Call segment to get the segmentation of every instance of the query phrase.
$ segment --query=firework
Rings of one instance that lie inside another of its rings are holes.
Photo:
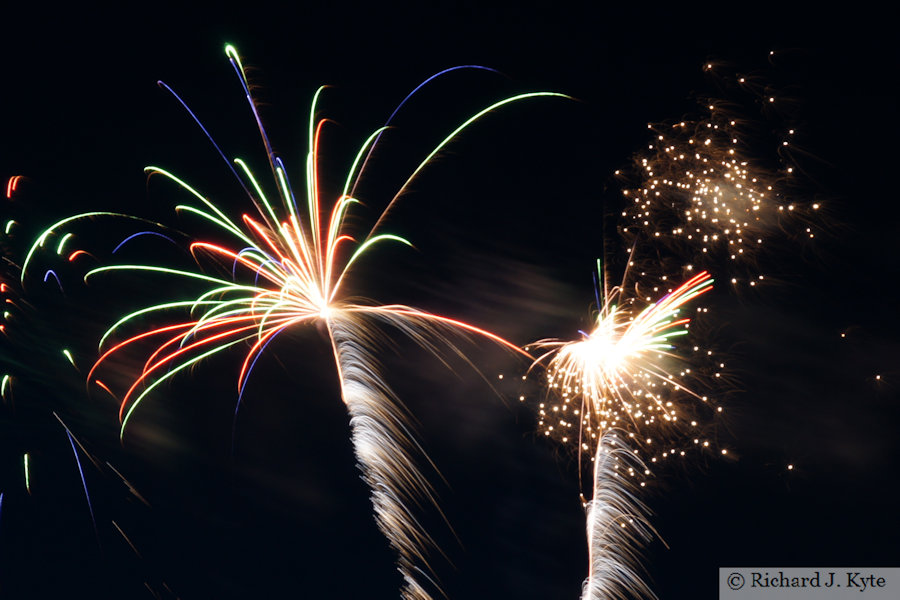
[[[553,400],[540,404],[540,424],[546,436],[577,444],[579,458],[587,455],[593,464],[591,496],[582,500],[587,512],[587,532],[590,561],[583,592],[584,600],[652,595],[637,573],[635,546],[649,539],[651,530],[645,519],[647,511],[631,492],[637,481],[648,473],[638,445],[652,449],[655,435],[684,421],[675,402],[681,394],[705,403],[706,399],[687,388],[688,368],[674,369],[681,360],[675,351],[674,339],[685,336],[690,320],[685,314],[685,305],[712,289],[712,278],[704,271],[641,310],[636,299],[623,296],[621,286],[598,298],[599,306],[595,326],[578,341],[541,340],[531,346],[542,354],[532,366],[545,365],[548,388]]]
[[[238,377],[238,406],[256,361],[270,343],[290,327],[316,324],[327,332],[338,373],[342,398],[349,412],[355,453],[370,487],[377,524],[398,556],[398,567],[404,579],[403,598],[427,599],[426,580],[432,582],[423,552],[434,543],[418,524],[411,508],[423,499],[435,503],[430,485],[416,467],[412,455],[423,451],[412,435],[404,408],[384,381],[374,355],[380,325],[392,326],[435,353],[450,342],[445,336],[451,332],[475,334],[519,353],[518,347],[485,330],[457,320],[402,305],[376,305],[344,297],[344,288],[350,271],[358,266],[373,247],[385,243],[412,244],[404,238],[379,231],[385,216],[414,179],[449,142],[481,117],[508,103],[543,96],[562,96],[547,92],[523,94],[498,101],[464,121],[427,155],[402,185],[371,228],[354,234],[348,225],[348,216],[359,202],[354,191],[373,150],[386,128],[377,129],[362,145],[328,216],[324,215],[318,163],[321,134],[325,120],[316,120],[316,109],[323,87],[315,95],[310,113],[306,166],[305,204],[300,202],[281,159],[274,153],[261,123],[243,66],[235,49],[229,45],[225,51],[237,74],[257,124],[274,181],[275,194],[267,193],[245,161],[236,158],[231,168],[254,205],[257,215],[244,214],[236,220],[174,174],[155,166],[146,171],[172,181],[196,199],[198,205],[179,205],[176,210],[217,226],[235,245],[203,241],[190,242],[189,251],[200,265],[205,261],[227,265],[231,278],[155,265],[120,264],[96,268],[87,273],[85,280],[110,270],[163,274],[205,285],[207,290],[191,298],[150,306],[124,316],[107,331],[100,343],[102,354],[88,375],[89,383],[110,389],[98,376],[105,361],[125,348],[146,341],[155,345],[140,374],[120,396],[121,435],[143,399],[171,377],[204,359],[237,345],[248,347]],[[146,317],[179,310],[190,313],[186,319],[112,342],[116,333]],[[102,215],[95,212],[62,220],[42,234],[28,258],[53,235],[62,235],[64,227],[76,221]]]
[[[806,203],[791,198],[787,188],[794,167],[780,165],[778,160],[762,160],[754,147],[760,145],[725,104],[713,102],[705,106],[707,113],[703,118],[648,126],[652,136],[645,150],[636,154],[624,191],[621,231],[626,239],[644,249],[654,249],[653,262],[665,265],[661,270],[689,272],[697,265],[706,265],[725,259],[729,270],[740,273],[731,281],[745,280],[752,288],[765,279],[763,275],[749,270],[773,233],[790,227],[794,236],[816,237],[813,229],[802,216],[820,209],[819,203]],[[781,135],[781,149],[788,147],[795,132],[790,128]],[[640,270],[659,271],[645,260],[639,260]],[[667,265],[671,260],[681,264]]]
[[[9,219],[2,240],[3,275],[10,274],[0,284],[0,296],[4,306],[0,331],[4,335],[0,341],[0,356],[4,372],[0,381],[0,397],[11,423],[15,419],[20,426],[39,421],[54,413],[47,409],[49,404],[46,399],[55,395],[55,391],[45,387],[45,374],[41,372],[41,366],[47,357],[41,356],[41,350],[47,350],[45,324],[42,319],[36,318],[36,308],[21,293],[18,276],[20,269],[15,261],[16,245],[20,224],[16,219]],[[16,200],[25,179],[21,176],[9,177],[6,188],[7,199],[10,203],[9,213],[14,212],[11,201]],[[22,459],[23,480],[26,492],[32,495],[32,464],[30,452],[24,452]],[[28,401],[16,405],[14,388],[21,387]],[[65,349],[61,353],[74,367],[74,358],[69,350]],[[74,438],[57,415],[57,420],[62,424],[71,443]],[[38,400],[27,392],[39,388]],[[87,487],[85,483],[84,488],[87,495]]]
[[[631,596],[650,597],[655,596],[643,579],[639,570],[639,549],[652,539],[654,532],[648,522],[649,511],[636,495],[636,487],[631,473],[646,470],[646,466],[628,444],[626,432],[610,428],[602,433],[595,456],[593,474],[593,494],[591,500],[585,503],[589,560],[589,575],[583,584],[582,598],[586,600],[624,599]]]
[[[80,531],[90,517],[95,541],[89,540],[86,550],[100,546],[105,532],[101,518],[104,512],[92,496],[102,490],[104,498],[109,488],[96,478],[98,474],[113,475],[114,489],[120,490],[118,480],[127,486],[129,495],[144,499],[113,466],[98,459],[94,443],[76,430],[92,429],[85,423],[91,415],[82,391],[75,353],[56,344],[67,328],[72,342],[80,337],[73,327],[57,328],[56,315],[72,316],[72,310],[58,310],[61,289],[44,272],[43,287],[37,286],[26,295],[16,258],[21,255],[19,242],[27,236],[28,224],[35,219],[30,210],[25,210],[23,177],[17,176],[8,180],[6,214],[18,217],[1,237],[0,299],[4,305],[0,334],[0,462],[15,462],[16,480],[4,476],[0,495],[6,499],[5,520],[24,522],[22,507],[25,501],[34,508],[67,497],[72,500],[73,532]],[[29,581],[32,568],[10,565],[4,579],[5,591],[15,594],[18,585],[28,586],[28,595],[45,595],[34,589],[35,582]],[[17,527],[6,527],[0,539],[0,546],[9,545],[26,531],[30,537],[55,520],[42,512],[39,522],[29,522],[20,533]],[[42,550],[33,556],[19,550],[14,555],[20,560],[39,559],[35,562],[58,572],[70,568],[71,556],[66,556],[66,564],[56,562],[59,558]],[[84,500],[77,503],[70,493],[70,480],[59,475],[76,467]],[[64,236],[52,249],[60,256],[66,257],[65,248],[72,236]],[[57,550],[64,547],[68,528],[54,528],[53,535],[59,538]],[[47,586],[66,579],[61,575],[38,585],[39,589],[49,593]],[[61,507],[53,506],[54,512],[64,512]],[[67,422],[79,423],[71,428]]]

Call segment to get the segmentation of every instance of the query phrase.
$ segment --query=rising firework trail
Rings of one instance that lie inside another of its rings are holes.
[[[545,366],[548,388],[552,401],[540,404],[540,423],[546,436],[577,444],[579,458],[589,456],[593,465],[590,497],[581,497],[586,510],[589,559],[589,573],[583,587],[582,600],[599,600],[654,596],[639,574],[638,551],[653,533],[646,519],[648,511],[635,496],[636,481],[649,474],[641,454],[651,454],[655,434],[684,420],[674,401],[683,395],[704,403],[706,399],[689,390],[683,382],[684,370],[677,372],[672,367],[682,359],[675,352],[674,340],[687,334],[690,320],[684,313],[687,304],[712,289],[711,275],[702,271],[655,302],[639,309],[637,300],[623,296],[622,287],[603,291],[594,327],[577,341],[541,340],[530,347],[542,353],[532,366]]]
[[[590,501],[585,502],[587,543],[589,551],[589,575],[583,584],[582,595],[583,600],[625,599],[629,597],[651,597],[655,596],[641,575],[639,567],[640,551],[652,538],[655,533],[648,521],[649,510],[636,495],[638,488],[634,481],[633,473],[646,471],[646,466],[629,445],[627,433],[623,430],[607,429],[601,435],[594,458],[593,479],[593,494]]]
[[[563,96],[548,92],[520,94],[494,103],[465,120],[427,155],[392,197],[371,229],[352,232],[347,217],[359,202],[354,191],[371,154],[386,128],[377,129],[362,145],[330,210],[326,216],[319,170],[319,146],[326,120],[317,120],[316,113],[323,87],[315,94],[310,113],[304,189],[292,186],[283,161],[273,150],[259,116],[241,60],[231,45],[225,51],[237,74],[259,130],[273,179],[274,194],[266,191],[244,160],[225,161],[253,203],[257,215],[243,214],[237,220],[177,176],[157,166],[145,170],[172,182],[195,199],[195,205],[178,205],[175,210],[215,226],[232,244],[198,240],[189,243],[189,251],[199,266],[205,261],[226,265],[231,278],[151,264],[118,264],[89,270],[84,280],[113,271],[166,275],[205,286],[207,290],[194,297],[153,305],[124,316],[107,331],[100,343],[101,356],[88,375],[88,383],[111,391],[99,376],[103,363],[126,348],[152,341],[155,348],[147,358],[141,373],[119,396],[122,437],[141,402],[164,382],[208,357],[235,346],[249,347],[238,375],[236,413],[256,361],[273,340],[291,327],[317,325],[327,333],[340,382],[341,395],[349,414],[355,453],[370,489],[376,522],[397,555],[397,566],[404,580],[402,596],[409,600],[430,599],[427,587],[436,586],[424,553],[435,544],[418,523],[412,509],[422,500],[436,504],[431,486],[415,465],[413,454],[425,454],[412,435],[406,410],[385,382],[374,354],[382,325],[392,326],[433,352],[452,346],[448,334],[478,335],[520,354],[521,349],[484,329],[450,318],[402,305],[374,305],[345,297],[344,288],[351,270],[360,266],[373,247],[387,243],[411,245],[405,238],[379,231],[385,216],[434,157],[471,124],[504,105],[529,98]],[[181,320],[113,342],[118,332],[147,318],[177,311],[189,315]],[[111,213],[89,213],[62,220],[44,232],[27,257],[25,270],[37,249],[52,236],[61,236],[69,224]],[[184,102],[167,86],[161,83],[188,111],[224,160],[225,156]]]

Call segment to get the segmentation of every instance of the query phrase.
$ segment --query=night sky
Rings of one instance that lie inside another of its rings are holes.
[[[614,221],[622,191],[613,175],[648,143],[647,124],[697,116],[702,98],[724,98],[756,124],[758,156],[775,159],[777,128],[796,128],[794,192],[800,204],[822,203],[814,219],[815,240],[778,234],[757,265],[771,283],[754,290],[731,288],[723,264],[703,328],[727,364],[728,383],[710,391],[726,409],[708,433],[729,454],[701,453],[655,470],[644,495],[660,538],[645,550],[648,579],[660,598],[715,598],[719,566],[899,566],[900,376],[895,274],[900,274],[896,169],[898,53],[887,17],[873,12],[818,14],[784,8],[678,13],[673,8],[485,7],[472,4],[440,8],[320,6],[284,11],[247,3],[240,11],[147,7],[98,13],[42,6],[4,14],[0,177],[26,176],[6,214],[22,224],[5,255],[20,265],[30,240],[54,221],[85,210],[119,210],[204,236],[204,225],[173,213],[183,196],[141,173],[150,164],[168,168],[238,215],[250,205],[215,151],[178,103],[155,85],[160,78],[182,95],[226,153],[264,165],[264,152],[240,86],[223,52],[234,43],[247,66],[269,135],[300,186],[310,99],[319,85],[328,84],[319,113],[336,121],[323,145],[323,182],[337,187],[358,146],[422,79],[452,65],[476,64],[496,69],[456,72],[423,91],[398,119],[362,187],[363,217],[372,219],[424,156],[467,116],[498,99],[526,91],[555,91],[578,99],[534,99],[502,108],[447,148],[396,207],[387,229],[411,239],[416,248],[384,247],[355,273],[351,293],[387,303],[403,303],[467,320],[522,344],[546,337],[574,337],[589,324],[595,258],[620,246]],[[102,331],[126,311],[180,294],[179,282],[157,278],[105,276],[86,286],[79,279],[94,258],[60,268],[64,294],[38,276],[27,282],[14,336],[0,355],[20,381],[0,420],[0,598],[397,598],[400,584],[391,553],[372,520],[367,488],[359,476],[326,336],[313,326],[279,337],[256,367],[233,429],[240,349],[204,362],[145,402],[120,446],[115,402],[82,384]],[[417,436],[444,478],[426,467],[452,531],[433,510],[420,513],[444,553],[430,558],[447,598],[577,599],[588,565],[577,471],[572,453],[540,435],[534,412],[541,388],[516,382],[528,366],[487,343],[456,340],[470,363],[447,355],[448,367],[394,333],[380,355],[387,380],[415,417]],[[134,226],[96,221],[79,228],[72,243],[103,262]],[[785,109],[766,113],[731,84],[737,73],[751,74]],[[129,259],[187,265],[173,247],[145,239],[129,247]],[[92,503],[95,531],[70,442],[51,411],[56,411],[98,463],[79,453]],[[22,456],[32,456],[32,494],[23,489]],[[3,281],[16,280],[17,270],[4,264]],[[119,377],[126,381],[135,366],[121,363]],[[77,373],[60,349],[71,349]]]

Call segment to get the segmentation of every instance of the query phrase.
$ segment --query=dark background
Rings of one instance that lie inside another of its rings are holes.
[[[205,226],[174,216],[173,205],[185,199],[162,185],[147,186],[141,169],[149,163],[172,169],[228,209],[245,210],[245,199],[193,122],[155,83],[161,78],[181,93],[227,153],[263,164],[262,145],[222,46],[234,43],[250,68],[269,134],[300,186],[309,100],[319,84],[330,84],[320,111],[338,122],[325,142],[323,172],[343,173],[358,145],[424,77],[451,65],[480,63],[503,73],[456,72],[424,91],[399,119],[360,195],[376,211],[431,148],[466,117],[494,100],[522,91],[551,90],[575,96],[580,102],[542,99],[507,107],[473,128],[425,173],[391,218],[390,229],[413,240],[416,251],[386,247],[356,274],[353,291],[383,302],[402,302],[469,320],[523,344],[542,337],[568,337],[588,325],[593,261],[611,241],[608,218],[620,196],[612,173],[647,143],[646,124],[698,113],[698,98],[734,93],[727,82],[737,72],[758,75],[788,109],[759,119],[764,135],[786,125],[797,129],[798,202],[822,202],[815,241],[787,240],[759,259],[772,284],[753,294],[723,285],[708,302],[716,347],[725,352],[731,384],[717,393],[727,410],[711,434],[730,456],[695,454],[682,464],[657,468],[645,495],[662,539],[646,551],[650,585],[661,598],[714,598],[719,566],[898,566],[897,474],[900,467],[896,274],[897,55],[888,18],[858,5],[848,14],[746,6],[746,11],[602,8],[573,5],[488,7],[472,4],[424,8],[335,6],[190,9],[154,5],[112,12],[45,6],[4,14],[0,176],[28,176],[10,212],[23,223],[22,236],[78,211],[114,208],[194,232]],[[120,447],[114,406],[98,392],[88,396],[58,348],[71,347],[83,374],[100,331],[126,309],[179,292],[170,281],[107,278],[88,289],[79,284],[77,263],[64,272],[65,297],[35,282],[20,344],[37,358],[13,364],[26,383],[4,418],[0,521],[0,597],[393,598],[399,585],[390,553],[372,522],[366,489],[358,475],[326,343],[315,330],[294,332],[273,345],[251,380],[231,447],[238,351],[208,361],[146,402]],[[575,598],[587,570],[576,467],[567,452],[536,434],[536,387],[522,405],[514,380],[525,367],[501,352],[461,341],[461,347],[489,381],[507,375],[496,394],[461,362],[451,371],[394,335],[395,349],[384,355],[386,377],[419,421],[418,436],[447,481],[430,474],[458,541],[433,514],[422,516],[448,556],[432,559],[448,598]],[[68,440],[49,410],[58,410],[101,465],[85,469],[98,528],[94,533]],[[102,258],[130,229],[91,222],[73,242]],[[182,260],[171,249],[147,241],[132,257],[161,262]],[[31,496],[22,489],[21,453],[37,455]],[[103,462],[113,464],[151,504],[143,505]],[[138,556],[111,524],[125,530]]]

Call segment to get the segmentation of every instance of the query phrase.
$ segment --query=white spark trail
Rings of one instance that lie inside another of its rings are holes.
[[[650,541],[655,533],[647,521],[650,511],[635,494],[636,487],[628,475],[629,468],[642,471],[646,468],[641,460],[625,443],[620,430],[610,429],[603,434],[594,458],[593,499],[586,503],[589,558],[589,574],[583,585],[581,600],[626,600],[636,598],[657,598],[642,577],[640,563],[640,549]]]

